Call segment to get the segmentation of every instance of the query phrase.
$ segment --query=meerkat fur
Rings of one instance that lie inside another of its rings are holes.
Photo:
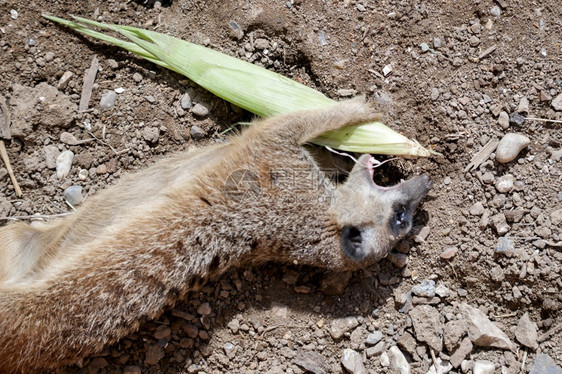
[[[226,143],[177,154],[142,171],[125,177],[115,185],[92,196],[75,214],[42,226],[15,223],[0,228],[0,373],[35,372],[73,363],[136,330],[142,322],[158,317],[163,310],[194,289],[207,277],[220,274],[230,267],[274,261],[306,264],[337,270],[357,269],[384,257],[395,243],[410,230],[415,208],[431,186],[428,176],[418,176],[393,187],[379,187],[372,180],[372,157],[364,154],[353,168],[345,183],[336,186],[327,178],[303,144],[325,132],[378,118],[369,106],[355,100],[313,111],[289,114],[262,120]]]

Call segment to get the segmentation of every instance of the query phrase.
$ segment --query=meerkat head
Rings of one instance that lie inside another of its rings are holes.
[[[395,243],[406,235],[411,230],[414,213],[420,201],[427,193],[433,184],[427,175],[417,176],[392,187],[382,187],[375,184],[373,180],[373,157],[369,155],[363,155],[352,169],[346,182],[337,188],[333,208],[340,235],[341,248],[345,257],[352,263],[362,264],[366,262],[373,262],[385,257]]]

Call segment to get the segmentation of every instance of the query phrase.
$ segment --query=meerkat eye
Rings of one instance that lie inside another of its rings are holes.
[[[395,211],[393,219],[393,224],[398,228],[403,228],[406,226],[407,222],[405,222],[407,217],[406,216],[406,211],[405,207],[401,206]]]
[[[355,226],[347,226],[342,229],[341,235],[341,240],[343,249],[346,255],[350,258],[354,260],[361,260],[365,256],[365,252],[363,249],[363,239],[361,230]]]

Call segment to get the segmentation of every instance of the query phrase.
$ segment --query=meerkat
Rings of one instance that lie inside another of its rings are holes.
[[[125,177],[116,184],[90,198],[77,212],[60,220],[39,227],[16,223],[0,228],[0,372],[34,372],[73,363],[136,330],[143,321],[155,318],[209,276],[218,275],[233,266],[252,265],[272,261],[311,265],[336,270],[355,270],[380,259],[411,229],[414,211],[431,186],[428,176],[418,176],[392,187],[378,187],[373,180],[373,158],[369,155],[360,156],[344,184],[336,185],[329,180],[303,145],[320,134],[346,126],[367,122],[378,118],[371,107],[355,100],[318,110],[278,116],[260,121],[226,143],[177,154],[142,171]]]

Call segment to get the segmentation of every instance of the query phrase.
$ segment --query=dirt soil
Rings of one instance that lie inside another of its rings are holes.
[[[252,116],[209,94],[185,78],[102,43],[93,41],[41,18],[42,11],[65,18],[73,14],[97,20],[147,28],[192,41],[266,67],[315,88],[336,100],[360,94],[379,106],[388,125],[444,155],[430,159],[394,160],[379,169],[376,181],[386,183],[428,172],[436,184],[418,213],[413,232],[386,260],[360,272],[337,274],[315,268],[270,264],[251,269],[234,269],[206,286],[118,343],[59,372],[72,373],[344,373],[435,372],[434,362],[440,362],[438,372],[521,373],[560,373],[562,361],[562,257],[561,122],[533,120],[529,117],[562,121],[562,9],[558,0],[504,1],[479,0],[369,1],[174,0],[170,7],[122,1],[0,1],[0,94],[5,97],[12,116],[12,140],[5,145],[24,196],[17,198],[6,169],[0,165],[0,224],[8,223],[8,217],[70,213],[62,192],[71,185],[81,186],[85,199],[129,173],[143,168],[170,153],[223,140],[222,132],[234,123],[249,120]],[[484,145],[509,133],[525,134],[531,143],[520,152],[508,146],[516,156],[512,162],[498,163],[493,147],[472,170],[465,169]],[[100,62],[88,110],[78,112],[84,77],[94,58]],[[75,154],[69,175],[57,178],[54,159],[65,149]],[[102,96],[113,90],[120,92],[107,110],[99,107]],[[478,337],[477,326],[497,336],[489,339]]]

